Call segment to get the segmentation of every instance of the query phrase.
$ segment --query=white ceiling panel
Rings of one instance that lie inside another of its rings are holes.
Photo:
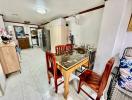
[[[58,17],[62,17],[70,15],[84,10],[88,9],[104,4],[104,0],[0,0],[0,14],[2,14],[4,15],[4,19],[9,21],[13,21],[20,22],[29,21],[33,24],[40,24],[51,20]],[[36,10],[38,8],[42,8],[47,10],[47,13],[43,15],[38,13]]]

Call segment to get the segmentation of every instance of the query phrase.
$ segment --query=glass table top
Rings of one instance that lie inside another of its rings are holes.
[[[60,55],[56,55],[56,60],[57,64],[62,66],[63,68],[67,70],[74,66],[76,64],[84,60],[84,59],[88,59],[88,54],[81,54],[75,51],[69,54]]]

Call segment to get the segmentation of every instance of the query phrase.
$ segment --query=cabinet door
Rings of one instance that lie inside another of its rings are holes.
[[[29,40],[29,38],[18,38],[18,42],[21,49],[26,49],[30,47]]]
[[[25,47],[25,40],[21,38],[18,39],[19,47],[22,49],[26,48]]]
[[[13,47],[5,47],[1,48],[2,54],[1,60],[2,66],[4,70],[5,74],[10,74],[8,73],[14,72],[21,69],[20,68],[20,67],[18,58],[15,47],[11,46]]]

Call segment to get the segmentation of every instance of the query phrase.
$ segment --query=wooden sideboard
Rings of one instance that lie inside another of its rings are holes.
[[[24,37],[22,38],[18,38],[19,47],[22,49],[25,49],[30,48],[29,37]]]
[[[16,46],[14,42],[10,42],[12,43],[6,44],[0,43],[0,62],[2,66],[3,71],[5,75],[9,74],[13,72],[20,71],[20,65],[17,52],[16,51],[15,45]]]

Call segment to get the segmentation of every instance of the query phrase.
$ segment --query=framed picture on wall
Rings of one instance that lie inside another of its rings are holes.
[[[132,33],[132,14],[129,22],[127,31],[131,32],[129,31],[131,31]]]
[[[38,32],[37,34],[37,28],[35,27],[30,27],[31,36],[37,36]]]
[[[22,26],[14,26],[14,30],[16,35],[16,39],[17,38],[24,36],[25,36],[24,27]]]
[[[39,46],[38,34],[37,29],[36,27],[30,27],[31,38],[32,42],[32,46],[36,45]]]

